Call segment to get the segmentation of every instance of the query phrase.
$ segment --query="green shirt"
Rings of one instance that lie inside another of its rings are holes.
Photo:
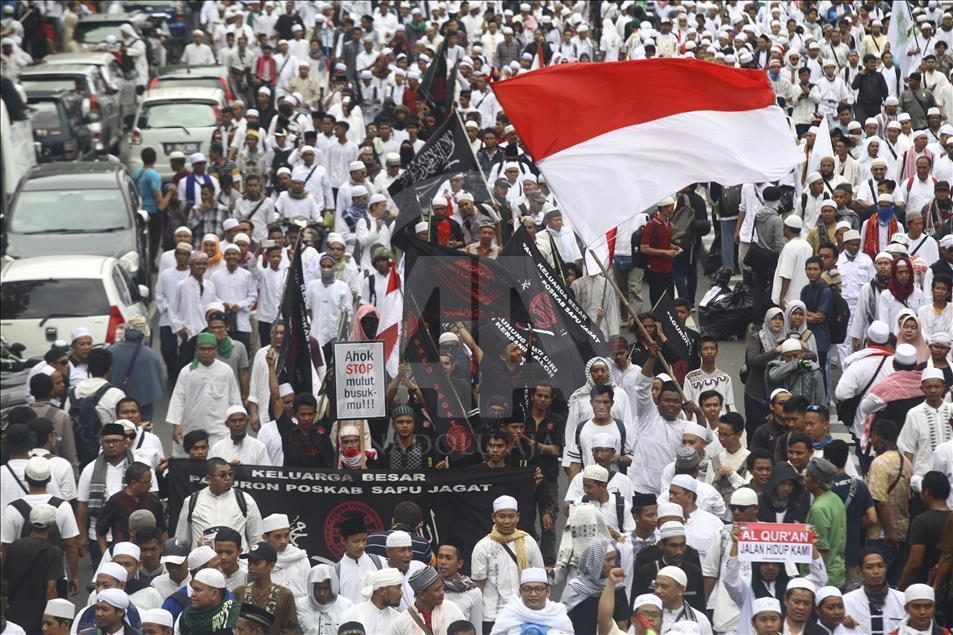
[[[808,514],[806,522],[816,528],[819,538],[818,549],[826,553],[824,557],[829,579],[828,584],[842,589],[845,582],[846,513],[843,502],[838,495],[829,490],[815,498]]]

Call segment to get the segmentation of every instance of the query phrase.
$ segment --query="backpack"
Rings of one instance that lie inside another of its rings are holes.
[[[649,215],[645,224],[633,233],[631,239],[631,252],[632,266],[636,268],[643,269],[647,269],[647,263],[644,256],[641,251],[641,245],[643,237],[647,227],[651,224],[653,216]]]
[[[96,409],[100,401],[106,392],[114,386],[107,382],[91,396],[77,399],[75,386],[69,391],[69,412],[75,439],[78,460],[79,464],[84,465],[96,459],[100,450],[100,442],[99,438],[102,424]]]
[[[243,517],[243,518],[247,518],[247,501],[239,490],[233,487],[232,490],[235,494],[236,502]],[[197,497],[201,491],[196,492],[189,496],[188,503],[188,508],[187,521],[190,526],[192,525],[194,511],[197,505]]]
[[[31,535],[32,527],[29,518],[32,508],[30,504],[23,499],[17,499],[9,504],[18,511],[24,519],[19,538],[28,537]],[[51,532],[47,540],[53,545],[58,547],[63,548],[63,543],[58,524],[54,524]],[[51,496],[47,503],[58,510],[61,504],[66,501],[55,496]]]
[[[832,289],[833,307],[832,315],[829,321],[831,344],[838,344],[844,343],[847,339],[848,323],[850,319],[850,307],[846,301],[837,290]]]
[[[613,418],[617,426],[620,436],[620,456],[624,452],[626,444],[626,431],[624,423],[620,419]],[[581,431],[585,424],[585,422],[581,425],[577,425],[575,429],[575,437],[576,447],[579,448],[581,436]],[[619,472],[625,475],[626,471],[625,466],[619,466]]]

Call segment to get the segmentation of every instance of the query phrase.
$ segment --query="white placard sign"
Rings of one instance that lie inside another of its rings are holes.
[[[336,412],[338,420],[375,418],[386,416],[385,392],[386,394],[384,347],[383,341],[369,341],[367,342],[340,342],[334,344]]]

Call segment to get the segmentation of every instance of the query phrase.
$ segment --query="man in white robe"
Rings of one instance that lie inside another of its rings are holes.
[[[210,447],[208,457],[220,457],[233,464],[256,465],[269,465],[270,461],[268,453],[263,443],[257,439],[247,436],[248,415],[245,408],[240,405],[232,405],[226,412],[225,424],[229,431],[229,437],[216,442]]]
[[[206,309],[211,302],[218,301],[214,283],[203,278],[208,267],[208,256],[204,252],[198,251],[192,253],[189,260],[190,272],[189,276],[179,282],[176,286],[168,307],[169,318],[173,333],[179,337],[181,341],[186,341],[202,332],[207,326],[205,314]]]
[[[444,594],[443,581],[436,569],[424,566],[409,578],[409,582],[415,595],[414,604],[406,608],[395,620],[392,631],[393,635],[424,635],[428,632],[420,627],[425,622],[421,614],[426,614],[430,616],[429,631],[433,635],[446,635],[448,627],[454,622],[466,619],[461,611],[453,602],[445,601]]]
[[[347,609],[342,618],[345,622],[354,621],[363,625],[367,633],[391,633],[393,625],[400,613],[395,609],[401,604],[403,579],[400,572],[394,568],[385,568],[368,574],[364,578],[362,584],[362,595],[365,600]]]
[[[205,430],[209,435],[210,447],[221,440],[228,440],[229,432],[224,423],[229,406],[241,404],[241,395],[234,372],[227,364],[216,359],[217,341],[212,333],[199,333],[196,343],[196,359],[181,370],[171,397],[166,421],[173,425],[172,435],[177,455],[182,456],[181,444],[183,436],[193,430]]]

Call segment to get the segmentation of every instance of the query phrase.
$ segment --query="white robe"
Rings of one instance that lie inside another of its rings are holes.
[[[210,303],[218,300],[214,283],[208,279],[204,280],[201,287],[198,282],[193,276],[189,275],[177,284],[169,305],[169,320],[174,334],[185,328],[188,338],[194,337],[206,328],[207,324],[205,317],[206,308]]]
[[[200,429],[208,432],[210,445],[229,438],[228,429],[225,425],[226,411],[231,405],[242,405],[241,394],[233,371],[226,363],[214,359],[208,367],[200,363],[193,369],[187,364],[180,372],[172,394],[166,419],[168,423],[181,425],[183,434]]]
[[[344,317],[344,328],[340,331],[345,334],[353,313],[352,293],[348,285],[340,280],[335,280],[331,285],[325,285],[320,279],[312,282],[307,286],[306,297],[307,305],[312,314],[311,334],[323,346],[338,336],[341,319]]]
[[[434,635],[446,635],[448,628],[453,622],[466,619],[461,610],[454,603],[445,600],[434,608],[431,615],[431,627]],[[420,628],[410,614],[409,609],[405,609],[395,620],[391,631],[393,635],[421,635],[425,632]]]
[[[244,465],[270,465],[270,459],[264,444],[254,438],[247,436],[236,445],[229,437],[216,442],[209,450],[208,458],[219,457],[229,462],[236,461]]]
[[[361,594],[362,580],[365,574],[379,570],[369,554],[363,553],[359,560],[355,561],[347,556],[343,556],[339,563],[338,570],[340,589],[340,595],[348,599],[356,605],[365,601]],[[382,565],[387,564],[382,561]]]
[[[390,607],[379,609],[369,601],[364,601],[349,608],[342,618],[345,622],[354,621],[360,622],[365,628],[365,632],[369,635],[390,635],[394,622],[401,613]]]
[[[211,276],[211,280],[214,284],[220,300],[226,304],[239,306],[240,310],[235,314],[237,331],[247,333],[251,332],[250,312],[256,303],[258,298],[257,286],[253,276],[248,270],[239,267],[233,272],[229,272],[227,266],[218,268]]]

